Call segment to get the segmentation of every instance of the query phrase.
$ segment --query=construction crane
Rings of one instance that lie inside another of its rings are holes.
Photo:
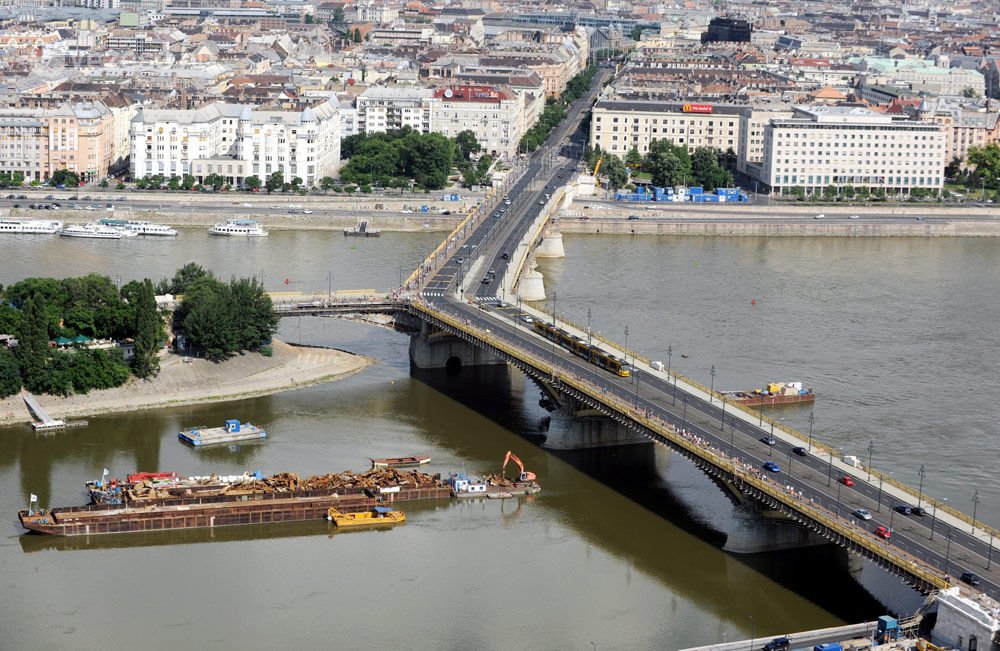
[[[510,461],[514,461],[518,466],[520,470],[518,481],[526,482],[535,480],[536,476],[533,472],[525,471],[524,466],[520,459],[510,451],[508,449],[504,460],[501,472],[501,476],[505,478],[505,470],[507,465]]]
[[[594,169],[593,174],[595,181],[595,186],[600,188],[600,182],[598,176],[599,169],[603,160],[604,154],[602,153],[598,159]]]

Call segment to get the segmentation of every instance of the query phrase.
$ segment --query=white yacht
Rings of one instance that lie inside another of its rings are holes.
[[[125,236],[137,235],[160,236],[176,236],[178,231],[170,226],[143,221],[121,220],[106,218],[99,220],[98,224],[122,230]]]
[[[84,225],[70,225],[65,227],[58,231],[60,235],[70,237],[75,237],[97,239],[120,239],[125,235],[122,231],[112,227],[94,223],[89,223]]]
[[[266,237],[269,233],[261,227],[255,220],[239,219],[232,219],[221,223],[217,223],[208,229],[209,233],[214,235],[252,237]]]
[[[19,219],[17,218],[2,218],[0,221],[0,233],[42,234],[53,234],[59,231],[63,226],[63,222],[51,220]]]

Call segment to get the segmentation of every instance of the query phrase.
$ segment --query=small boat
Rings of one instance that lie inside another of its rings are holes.
[[[816,399],[812,388],[803,388],[802,382],[789,382],[787,383],[769,383],[765,388],[748,391],[726,391],[720,392],[726,399],[749,407],[772,406],[812,402]]]
[[[509,499],[514,497],[514,493],[507,491],[502,491],[493,493],[487,492],[486,496],[490,499]]]
[[[200,447],[214,444],[265,439],[268,435],[263,429],[249,423],[243,423],[235,419],[227,419],[224,427],[204,428],[199,426],[186,429],[178,434],[180,440],[195,447]]]
[[[406,456],[408,457],[385,458],[374,458],[370,459],[372,463],[372,468],[403,467],[413,467],[427,464],[431,461],[431,457],[427,456]]]
[[[269,233],[261,227],[255,220],[241,219],[231,219],[224,222],[218,223],[209,228],[208,232],[213,235],[245,237],[266,237]]]
[[[339,528],[359,528],[394,525],[405,521],[405,514],[400,511],[395,511],[389,507],[377,506],[368,511],[342,513],[333,507],[329,507],[327,519]]]

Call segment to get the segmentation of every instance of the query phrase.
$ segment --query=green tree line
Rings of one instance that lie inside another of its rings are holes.
[[[360,185],[380,185],[384,187],[408,187],[411,181],[421,188],[436,190],[446,187],[452,168],[459,156],[457,145],[454,141],[439,133],[422,134],[408,127],[402,129],[379,133],[351,135],[342,140],[341,157],[350,160],[340,171],[340,177],[343,181]]]
[[[596,66],[590,66],[573,77],[568,83],[566,89],[558,99],[551,97],[547,99],[545,108],[537,123],[530,128],[523,136],[519,145],[519,150],[526,153],[534,152],[544,142],[550,132],[565,118],[567,106],[585,94],[589,88],[597,71]]]

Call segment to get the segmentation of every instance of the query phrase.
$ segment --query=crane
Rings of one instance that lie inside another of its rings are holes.
[[[600,182],[598,176],[599,169],[603,160],[604,154],[602,153],[598,159],[593,172],[593,175],[595,179],[595,185],[600,188]]]
[[[507,465],[510,461],[514,461],[520,469],[520,474],[517,480],[523,482],[534,481],[537,476],[533,473],[525,470],[523,464],[519,458],[508,449],[502,466],[501,475],[505,478],[505,470]]]

